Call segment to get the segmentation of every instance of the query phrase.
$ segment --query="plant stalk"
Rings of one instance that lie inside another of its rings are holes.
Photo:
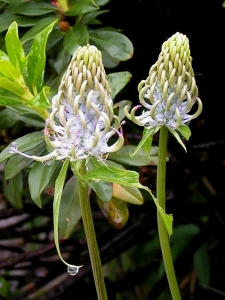
[[[168,234],[164,223],[161,215],[157,211],[158,229],[160,242],[163,259],[167,277],[172,297],[173,300],[181,300],[180,292],[178,287],[175,273],[170,249],[169,240]],[[165,210],[166,206],[165,204],[166,196],[165,198],[166,176],[166,161],[167,147],[168,129],[163,125],[160,130],[159,139],[159,151],[158,155],[157,176],[157,198],[161,207]]]
[[[87,241],[88,247],[92,268],[94,279],[96,289],[98,297],[98,300],[106,300],[108,299],[102,270],[102,266],[98,247],[96,237],[94,226],[91,209],[90,202],[88,194],[88,184],[83,182],[79,181],[79,195],[83,224]],[[85,160],[83,160],[80,170],[80,174],[81,176],[86,174]]]

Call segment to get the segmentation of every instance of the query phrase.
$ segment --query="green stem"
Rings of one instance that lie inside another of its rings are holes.
[[[164,264],[169,285],[172,297],[173,300],[180,300],[181,298],[175,274],[170,248],[169,242],[168,235],[165,225],[161,216],[158,211],[157,215],[159,236],[162,253]],[[165,195],[166,167],[167,142],[168,134],[168,129],[164,126],[160,128],[159,143],[158,163],[157,168],[157,198],[161,207],[165,210],[165,199],[166,199]]]
[[[93,220],[91,210],[90,202],[88,194],[88,184],[79,181],[79,193],[80,203],[84,228],[88,246],[89,252],[92,268],[96,289],[98,297],[98,300],[106,300],[108,299],[105,286],[100,257],[99,251],[96,238]],[[83,160],[80,170],[80,174],[81,176],[86,174],[85,160]]]

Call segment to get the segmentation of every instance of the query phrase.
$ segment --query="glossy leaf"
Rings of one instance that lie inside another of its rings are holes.
[[[109,84],[111,92],[112,98],[113,100],[119,92],[123,89],[130,80],[132,76],[130,72],[124,71],[126,72],[119,72],[108,74],[107,77]]]
[[[4,179],[3,183],[4,189],[4,194],[6,198],[10,203],[13,206],[17,208],[21,208],[23,207],[22,202],[22,190],[23,186],[22,173],[20,172],[14,177],[10,179],[6,182]]]
[[[98,204],[102,211],[105,217],[106,217],[108,221],[114,228],[119,229],[123,228],[126,223],[127,223],[129,216],[129,212],[127,207],[127,203],[119,200],[115,198],[112,198],[110,202],[105,203],[99,200],[98,199]]]
[[[41,194],[48,184],[53,174],[59,163],[59,161],[54,161],[49,165],[43,164],[39,162],[35,162],[34,166],[32,168],[29,173],[28,180],[31,197],[35,204],[40,207],[42,206],[41,201]]]
[[[18,34],[18,27],[16,22],[13,22],[10,26],[7,32],[5,39],[6,48],[10,61],[19,72],[20,73],[22,74],[25,67],[26,61],[26,57],[20,40]]]
[[[1,60],[0,63],[0,73],[9,79],[13,81],[13,83],[16,83],[22,87],[25,87],[25,83],[23,77],[20,72],[20,68],[19,70],[10,62],[5,60]],[[3,79],[2,77],[1,79]]]
[[[89,37],[89,35],[86,26],[78,24],[77,24],[70,28],[69,28],[65,35],[63,43],[65,49],[72,55],[73,55],[76,49],[80,46],[82,46],[87,45]]]
[[[58,20],[59,19],[55,17],[57,16],[50,16],[52,17],[42,18],[38,22],[34,23],[36,24],[24,34],[21,39],[20,39],[23,44],[30,40],[34,39],[36,36],[38,34],[43,30],[50,24]]]
[[[188,126],[186,125],[182,125],[178,127],[177,130],[178,131],[179,131],[182,136],[187,140],[189,140],[190,136],[191,136],[191,132]]]
[[[64,239],[69,237],[70,236],[81,217],[80,200],[79,198],[78,181],[75,176],[72,176],[67,182],[64,187],[60,203],[59,216],[59,231],[62,236]]]
[[[105,5],[111,1],[112,0],[94,0],[94,1],[96,4],[97,5],[100,7]]]
[[[43,1],[41,1],[37,3],[29,1],[22,4],[21,4],[16,8],[15,13],[30,16],[35,15],[33,16],[38,16],[50,13],[51,12],[55,12],[57,11],[54,5],[53,5],[49,3],[43,3]]]
[[[9,108],[5,108],[0,111],[0,126],[1,130],[3,130],[7,129],[11,127],[18,121],[18,117],[17,113],[13,111]]]
[[[114,68],[119,65],[120,61],[119,60],[114,58],[108,54],[109,53],[103,50],[101,50],[102,55],[103,63],[106,69],[107,68]]]
[[[45,126],[45,121],[40,117],[41,116],[35,113],[31,113],[27,112],[28,113],[23,113],[18,115],[18,119],[25,123],[35,127],[42,128],[46,127]]]
[[[45,50],[48,37],[54,26],[56,22],[56,21],[50,24],[49,24],[49,25],[35,37],[33,44],[29,53],[27,57],[27,79],[31,86],[35,95],[36,95],[41,91],[43,87],[44,77],[45,64],[46,60],[46,55]]]
[[[32,132],[34,133],[30,133],[19,138],[14,141],[16,144],[20,152],[25,152],[36,147],[37,146],[44,141],[44,136],[43,132]],[[10,150],[10,145],[8,145],[0,154],[0,162],[1,162],[15,154],[9,152]]]
[[[98,16],[104,13],[109,12],[109,10],[97,10],[99,11],[95,11],[90,13],[85,14],[82,19],[82,24],[84,25],[88,24],[92,24],[92,21]]]
[[[118,184],[114,183],[113,186],[113,198],[115,198],[118,200],[133,204],[138,205],[144,204],[143,203],[143,197],[139,189],[137,188],[130,187],[128,186],[124,187]]]
[[[158,159],[157,155],[158,153],[158,147],[152,147],[150,153],[151,154],[145,154],[141,148],[135,155],[131,157],[131,153],[135,152],[136,146],[130,145],[126,145],[118,151],[114,153],[110,153],[108,157],[108,159],[109,159],[121,164],[135,166],[142,166],[149,165],[153,166],[157,165]]]
[[[14,14],[13,12],[9,10],[10,11],[4,11],[4,13],[0,14],[0,32],[6,31],[14,21],[17,22],[18,26],[25,27],[29,27],[34,25],[38,20],[38,18],[32,17],[34,18],[28,17],[26,17]]]
[[[9,58],[7,54],[1,50],[0,51],[0,60],[4,60],[9,61]]]
[[[33,98],[33,96],[30,92],[29,89],[24,86],[23,88],[19,83],[14,82],[9,79],[5,77],[4,78],[0,78],[0,88],[3,88],[16,95],[23,99],[20,101],[22,104],[23,100],[29,100]],[[14,101],[17,102],[18,104],[18,101]],[[12,102],[11,102],[12,104],[14,103]]]
[[[8,106],[14,105],[25,104],[25,100],[24,100],[20,97],[9,91],[5,89],[1,89],[0,87],[0,105],[3,106],[10,105]],[[4,81],[3,82],[4,84]]]
[[[31,100],[27,101],[27,105],[32,106],[30,107],[41,108],[46,109],[50,107],[51,105],[48,99],[49,94],[50,92],[50,88],[47,86],[45,86],[40,92],[40,93],[33,98]]]
[[[102,29],[95,30],[91,30],[89,31],[90,39],[90,43],[95,45],[100,51],[105,51],[112,57],[121,61],[124,61],[130,59],[133,55],[133,46],[130,40],[124,35],[118,32],[113,31],[109,30],[106,28],[100,28]]]
[[[95,3],[93,0],[81,0],[83,1],[76,2],[71,6],[69,10],[66,11],[66,15],[69,16],[74,16],[83,15],[83,14],[92,12],[98,10],[99,8]]]
[[[19,154],[15,154],[9,158],[5,166],[4,171],[4,175],[6,180],[7,180],[14,177],[15,176],[25,168],[34,162],[33,161],[33,160]],[[38,155],[36,156],[42,155],[45,150],[45,143],[42,142],[34,148],[26,152],[27,155]]]

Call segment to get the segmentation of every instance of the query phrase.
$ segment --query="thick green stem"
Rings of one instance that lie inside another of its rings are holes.
[[[164,263],[165,268],[168,281],[172,297],[173,300],[180,300],[181,298],[174,270],[173,262],[171,254],[169,242],[168,235],[165,225],[161,216],[158,212],[157,215],[159,236],[160,242]],[[161,207],[165,210],[165,202],[166,196],[165,198],[166,164],[167,143],[168,133],[168,129],[164,126],[160,128],[159,143],[158,163],[157,168],[157,198]]]
[[[97,243],[92,215],[88,193],[88,184],[79,181],[79,193],[80,203],[84,228],[88,246],[89,252],[92,268],[96,289],[98,297],[98,300],[106,300],[108,299],[103,276],[102,268],[99,251]],[[81,176],[86,174],[85,160],[83,160],[80,170]]]

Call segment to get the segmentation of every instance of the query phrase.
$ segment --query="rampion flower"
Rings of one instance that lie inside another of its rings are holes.
[[[140,103],[147,109],[139,116],[134,115],[136,111],[141,105],[135,106],[129,114],[127,107],[125,110],[126,116],[135,123],[148,129],[157,128],[164,125],[171,131],[175,131],[182,125],[186,125],[193,119],[199,116],[202,110],[202,103],[198,97],[198,90],[194,76],[194,72],[192,68],[192,58],[190,55],[189,41],[187,37],[180,33],[176,33],[165,42],[163,43],[161,52],[156,63],[150,68],[149,75],[146,80],[141,81],[138,87]],[[195,102],[198,102],[198,110],[192,115],[188,114]]]
[[[44,157],[28,156],[18,151],[15,143],[12,143],[10,151],[14,153],[20,153],[35,160],[45,162],[53,159],[60,160],[68,158],[72,161],[86,159],[91,156],[102,158],[105,154],[119,150],[123,145],[124,141],[122,133],[118,131],[121,125],[118,117],[113,114],[113,104],[106,75],[102,61],[102,53],[94,46],[89,45],[80,47],[76,50],[68,67],[62,79],[57,93],[52,100],[52,111],[49,118],[46,121],[45,131],[44,131],[46,143],[53,151]],[[108,139],[116,133],[120,138],[112,145],[108,147]]]

